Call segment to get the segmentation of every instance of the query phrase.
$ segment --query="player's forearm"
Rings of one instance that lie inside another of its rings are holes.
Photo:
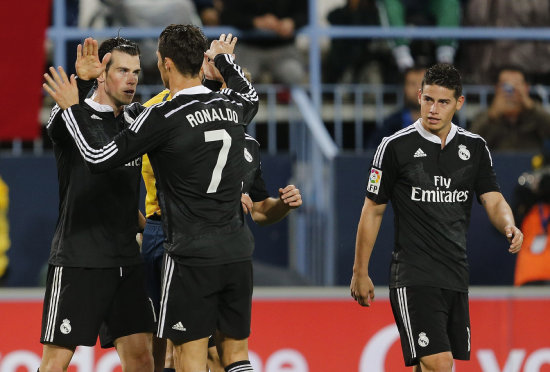
[[[287,216],[292,209],[281,200],[270,197],[261,202],[255,202],[253,208],[251,216],[256,223],[262,226],[269,225],[277,222],[281,220]]]
[[[259,105],[258,96],[256,91],[252,85],[245,77],[240,67],[236,65],[232,56],[227,54],[218,54],[214,59],[216,67],[220,72],[224,79],[228,88],[239,94],[239,99],[244,106],[244,118],[246,125],[250,122],[257,112]]]
[[[368,267],[373,248],[382,222],[383,212],[385,207],[380,206],[374,207],[372,203],[367,200],[363,208],[358,226],[356,238],[355,256],[353,268],[353,274],[368,274]]]
[[[87,97],[90,91],[93,87],[95,80],[85,80],[77,78],[76,80],[78,89],[79,101],[79,102],[83,102]]]
[[[497,230],[503,234],[505,234],[505,227],[510,226],[515,226],[515,222],[514,218],[513,213],[509,205],[504,198],[501,193],[495,192],[491,192],[481,196],[481,200],[485,208],[488,215],[489,219],[492,224]]]

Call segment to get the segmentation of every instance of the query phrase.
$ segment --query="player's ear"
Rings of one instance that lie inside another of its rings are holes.
[[[106,79],[106,71],[104,71],[96,78],[98,79],[96,79],[98,83],[104,83]]]

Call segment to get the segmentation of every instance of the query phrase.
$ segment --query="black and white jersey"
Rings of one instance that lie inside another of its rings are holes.
[[[163,216],[163,226],[166,237],[165,249],[176,260],[188,265],[210,265],[250,259],[253,248],[251,233],[245,228],[240,199],[244,170],[243,149],[245,145],[244,126],[252,120],[258,109],[258,98],[255,90],[245,77],[230,55],[217,55],[215,62],[229,88],[216,93],[201,85],[179,91],[170,100],[149,106],[124,130],[111,140],[105,141],[103,133],[99,133],[91,124],[82,107],[75,105],[63,112],[63,117],[70,132],[78,144],[82,155],[93,171],[107,170],[125,163],[143,154],[148,154],[157,182],[159,203]]]
[[[49,258],[49,264],[60,266],[102,268],[132,265],[143,262],[135,238],[138,228],[139,193],[141,172],[141,158],[133,159],[104,173],[92,174],[82,157],[61,116],[62,110],[56,105],[53,109],[46,128],[52,141],[57,165],[59,188],[59,215]],[[122,130],[126,125],[122,115],[115,117],[112,108],[87,99],[82,105],[82,115],[86,116],[101,135],[110,138]]]
[[[474,192],[478,197],[486,192],[499,191],[490,154],[485,142],[479,135],[473,134],[453,124],[443,149],[439,138],[424,129],[420,120],[382,140],[375,153],[367,183],[367,197],[379,204],[384,204],[391,200],[395,218],[395,243],[391,268],[390,287],[397,287],[419,285],[437,287],[467,292],[469,279],[466,249],[466,238]]]
[[[245,174],[243,180],[243,185],[242,192],[248,194],[253,202],[263,201],[269,197],[262,175],[260,156],[260,146],[256,139],[249,135],[245,134],[244,162],[245,166]]]

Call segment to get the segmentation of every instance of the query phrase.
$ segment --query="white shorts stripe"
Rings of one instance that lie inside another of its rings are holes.
[[[414,340],[410,323],[406,293],[406,287],[397,289],[399,306],[400,308],[401,315],[406,333],[409,340],[410,350],[411,348],[411,354],[412,358],[416,358],[416,352],[415,347]]]
[[[164,326],[166,318],[166,309],[168,300],[168,296],[172,278],[174,269],[174,261],[167,255],[165,255],[164,270],[162,285],[161,294],[161,299],[159,315],[159,320],[157,332],[157,337],[162,338],[163,336]]]
[[[46,329],[45,336],[45,341],[49,342],[53,342],[55,326],[59,301],[59,298],[61,286],[62,272],[63,267],[54,267],[54,276],[52,284],[52,289],[50,295],[50,301],[48,309],[48,316]]]

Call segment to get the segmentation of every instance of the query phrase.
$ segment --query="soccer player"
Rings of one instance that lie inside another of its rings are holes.
[[[109,169],[147,152],[161,192],[159,197],[163,226],[166,237],[163,288],[157,336],[169,338],[175,345],[176,369],[202,371],[206,369],[208,337],[217,329],[224,335],[220,343],[220,359],[228,372],[252,370],[248,357],[252,284],[251,254],[253,247],[252,237],[245,224],[240,202],[240,195],[243,173],[244,125],[248,124],[258,111],[257,93],[227,52],[237,40],[229,35],[213,41],[208,51],[206,39],[198,27],[187,25],[170,25],[160,34],[157,54],[159,71],[164,84],[170,91],[173,99],[145,109],[128,128],[111,140],[105,140],[104,134],[91,126],[78,103],[75,77],[69,79],[60,67],[61,77],[54,71],[45,88],[64,110],[63,119],[80,146],[81,154],[94,172]],[[208,57],[214,60],[229,88],[217,93],[202,86],[199,76],[205,50]]]
[[[51,248],[42,322],[41,342],[44,344],[40,372],[67,370],[77,345],[94,346],[99,333],[102,348],[115,346],[121,360],[123,371],[153,371],[153,362],[149,344],[152,336],[154,315],[145,291],[143,262],[135,239],[138,228],[138,214],[141,159],[130,160],[102,174],[92,174],[80,155],[79,150],[61,117],[63,111],[56,104],[47,124],[47,131],[54,145],[59,181],[59,217]],[[126,126],[122,113],[123,107],[132,101],[136,88],[140,71],[139,48],[134,42],[120,38],[112,38],[103,42],[98,51],[97,42],[88,39],[78,48],[76,67],[82,84],[102,71],[95,94],[81,103],[82,111],[106,136],[113,136]],[[96,66],[85,62],[91,55],[112,55]],[[91,86],[83,91],[82,101]]]
[[[368,264],[387,203],[391,200],[395,215],[395,239],[390,278],[390,300],[400,336],[405,365],[414,366],[414,371],[452,372],[453,359],[468,360],[470,355],[470,327],[468,301],[468,266],[466,252],[466,236],[474,193],[485,209],[491,222],[510,241],[509,252],[516,253],[521,249],[523,233],[516,227],[511,209],[499,191],[490,154],[485,142],[481,137],[456,126],[451,121],[454,114],[464,103],[460,73],[452,66],[438,63],[427,70],[418,97],[421,107],[421,118],[411,125],[382,140],[375,153],[368,181],[365,201],[358,226],[353,274],[350,285],[351,295],[361,306],[370,306],[374,296],[374,286],[368,274]]]

